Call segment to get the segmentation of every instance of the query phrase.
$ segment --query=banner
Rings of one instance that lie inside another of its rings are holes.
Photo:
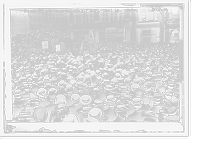
[[[48,49],[48,41],[42,41],[42,48],[44,49]]]
[[[60,50],[60,45],[56,45],[56,52],[59,52]]]

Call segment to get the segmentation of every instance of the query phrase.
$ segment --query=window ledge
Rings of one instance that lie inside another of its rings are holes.
[[[160,21],[156,20],[157,21],[151,20],[153,21],[144,21],[146,22],[139,21],[138,24],[142,24],[151,23],[158,23]]]

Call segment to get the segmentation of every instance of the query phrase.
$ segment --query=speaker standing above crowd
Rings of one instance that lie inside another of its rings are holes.
[[[180,60],[180,43],[175,43],[171,44],[165,43],[149,43],[147,44],[139,43],[132,45],[125,43],[99,43],[96,54],[90,54],[87,49],[81,54],[73,54],[69,49],[61,54],[52,50],[43,50],[41,46],[41,42],[52,37],[67,39],[69,34],[47,30],[43,32],[39,31],[24,35],[18,35],[12,38],[12,63],[11,67],[12,73],[12,78],[13,108],[16,122],[180,122],[180,92],[179,87],[181,80],[179,58]],[[41,118],[37,117],[35,107],[42,107],[48,112]],[[28,115],[24,116],[23,112],[30,112]],[[49,118],[44,116],[50,116]]]

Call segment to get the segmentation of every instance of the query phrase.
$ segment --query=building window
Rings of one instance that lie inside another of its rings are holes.
[[[89,20],[89,23],[94,23],[94,13],[88,13],[89,18],[88,16]]]
[[[83,13],[82,16],[82,24],[87,24],[88,22],[88,14],[87,13]]]
[[[113,11],[109,13],[108,14],[109,22],[112,22],[117,21],[116,13]]]
[[[105,11],[104,13],[100,13],[100,21],[103,22],[108,22],[108,15]]]
[[[139,21],[141,22],[152,21],[156,21],[157,19],[157,12],[156,11],[152,12],[151,9],[139,9]]]
[[[69,26],[69,14],[65,14],[64,17],[64,24],[68,26]]]
[[[81,24],[81,14],[77,13],[75,13],[74,17],[75,15],[74,24]]]
[[[124,10],[119,10],[121,11],[117,14],[118,18],[118,21],[124,21],[125,17],[125,15]]]

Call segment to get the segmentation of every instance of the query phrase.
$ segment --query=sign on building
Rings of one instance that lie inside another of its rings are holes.
[[[42,48],[44,49],[48,49],[48,41],[42,41]]]
[[[60,44],[57,44],[56,46],[55,44],[55,48],[56,52],[61,52]]]

